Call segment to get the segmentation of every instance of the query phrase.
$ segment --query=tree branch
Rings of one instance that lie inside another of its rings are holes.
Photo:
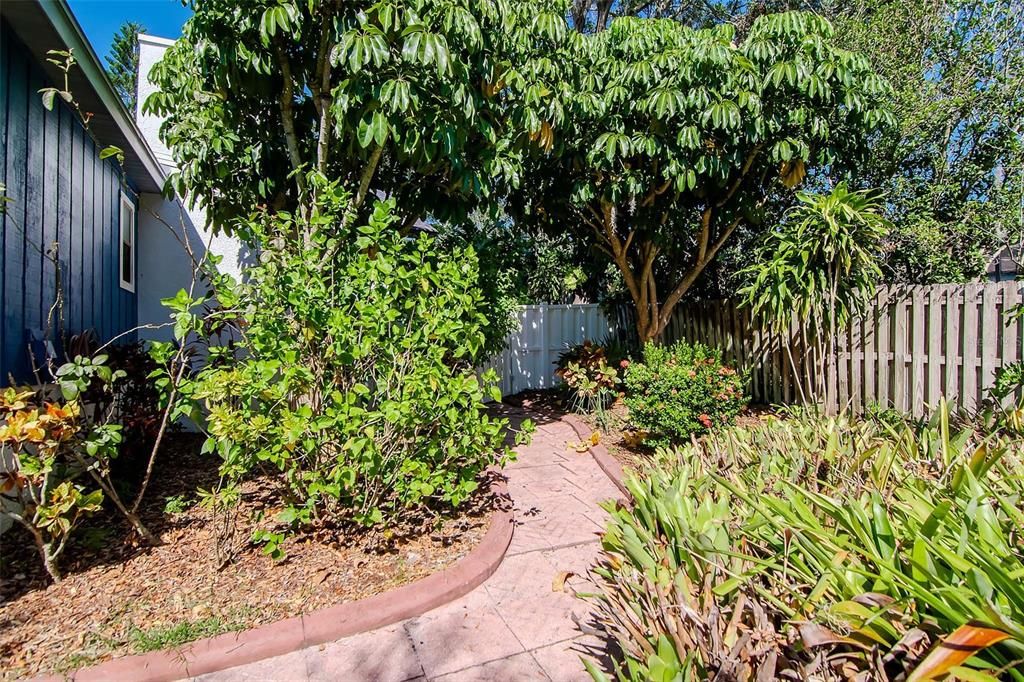
[[[362,205],[368,193],[370,184],[375,173],[383,152],[383,145],[376,145],[373,150],[362,173],[358,190],[355,198],[353,202],[353,209],[358,210]]]
[[[605,238],[608,242],[613,259],[620,269],[634,302],[640,302],[640,294],[635,275],[629,263],[628,258],[616,233],[617,211],[614,204],[602,199],[601,205],[604,216],[603,222],[605,227]]]
[[[698,236],[698,252],[696,262],[699,264],[703,263],[706,257],[707,249],[710,238],[711,224],[713,216],[712,206],[708,206],[703,212],[701,218],[701,230]]]
[[[763,148],[763,143],[758,143],[752,150],[745,160],[739,176],[730,187],[722,199],[715,204],[715,208],[720,208],[726,204],[734,195],[741,185],[757,157]]]
[[[668,296],[661,310],[659,322],[659,328],[667,323],[675,306],[692,285],[728,239],[741,221],[741,217],[737,217],[726,227],[715,241],[706,251],[706,257],[695,262],[693,266]]]
[[[295,128],[293,107],[294,99],[294,82],[289,60],[278,37],[274,43],[276,56],[282,71],[283,85],[279,101],[289,158],[300,194],[306,194],[305,179],[301,172],[303,162]]]
[[[315,76],[311,84],[314,97],[314,101],[320,120],[317,147],[317,171],[325,173],[328,159],[329,141],[333,124],[333,118],[331,111],[330,85],[331,81],[331,62],[329,56],[331,45],[331,31],[333,24],[334,4],[328,4],[322,18],[321,33],[319,42]]]
[[[650,192],[647,195],[641,202],[640,206],[648,206],[652,205],[655,199],[666,191],[672,185],[671,180],[666,180],[662,185],[651,188]]]

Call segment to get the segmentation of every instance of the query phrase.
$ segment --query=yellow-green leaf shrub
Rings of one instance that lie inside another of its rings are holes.
[[[405,237],[394,223],[394,201],[377,202],[366,224],[344,220],[349,195],[337,186],[311,176],[318,196],[307,217],[284,213],[254,218],[246,227],[263,245],[259,263],[246,271],[246,281],[216,295],[233,309],[217,314],[238,327],[233,345],[219,348],[186,393],[206,409],[207,448],[222,457],[221,474],[233,485],[258,472],[272,472],[286,505],[277,520],[290,526],[393,523],[405,512],[462,504],[475,491],[484,468],[504,462],[510,454],[503,441],[506,423],[487,414],[483,400],[496,378],[491,371],[479,378],[473,370],[482,347],[487,320],[481,308],[476,257],[471,249],[442,254],[429,236]]]

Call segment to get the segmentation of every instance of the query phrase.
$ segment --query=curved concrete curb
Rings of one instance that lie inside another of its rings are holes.
[[[608,451],[604,444],[599,442],[589,448],[589,452],[598,465],[628,501],[633,498],[624,483],[624,472],[620,463]],[[594,431],[576,415],[572,414],[566,414],[561,418],[572,427],[581,441],[587,441]]]
[[[160,682],[180,679],[217,671],[288,653],[382,627],[420,615],[466,594],[490,577],[502,561],[511,541],[514,527],[512,507],[503,478],[491,485],[499,506],[492,515],[488,529],[480,543],[466,556],[448,568],[397,589],[352,602],[337,605],[249,630],[198,640],[178,648],[119,658],[91,667],[79,670],[67,677],[48,677],[41,680],[72,679],[76,682],[122,680],[137,682]]]

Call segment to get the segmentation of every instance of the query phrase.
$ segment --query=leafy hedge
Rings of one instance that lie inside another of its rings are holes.
[[[237,326],[238,339],[230,346],[218,348],[187,393],[206,410],[207,449],[221,456],[226,497],[253,473],[273,473],[285,505],[277,520],[291,526],[396,523],[408,512],[462,504],[473,493],[485,468],[503,462],[511,453],[504,443],[506,421],[489,417],[483,403],[487,393],[497,396],[493,371],[478,379],[474,369],[484,343],[485,319],[477,286],[477,264],[472,249],[440,253],[429,236],[405,238],[395,226],[393,201],[377,203],[366,225],[348,226],[348,193],[320,179],[317,203],[307,218],[285,213],[257,217],[247,227],[265,245],[259,263],[246,271],[246,282],[217,290],[223,317]],[[280,536],[261,534],[275,552]]]
[[[682,443],[692,436],[732,422],[748,400],[743,395],[743,380],[736,370],[723,364],[720,351],[698,343],[691,345],[681,341],[671,346],[648,344],[644,347],[643,362],[630,364],[625,375],[626,395],[625,402],[630,412],[630,419],[636,427],[651,433],[649,441],[655,444]]]

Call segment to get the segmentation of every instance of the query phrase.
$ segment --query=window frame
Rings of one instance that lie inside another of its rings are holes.
[[[134,203],[126,193],[121,192],[119,202],[118,249],[119,284],[121,289],[132,293],[136,293],[137,271],[137,255],[136,251],[137,239],[137,211]],[[130,250],[129,256],[130,262],[130,279],[125,279],[125,261],[124,250],[126,243]],[[125,219],[126,211],[130,218],[130,224],[127,228],[127,242],[126,238],[126,228]]]

